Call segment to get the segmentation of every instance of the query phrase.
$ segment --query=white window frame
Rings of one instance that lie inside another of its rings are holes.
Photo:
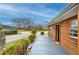
[[[69,36],[72,37],[70,38],[77,39],[78,38],[78,24],[77,20],[71,20],[70,23],[70,34],[73,34]],[[77,32],[77,33],[75,32],[76,30]],[[75,36],[76,33],[77,36]],[[72,30],[73,30],[73,31],[72,32]]]
[[[49,31],[52,31],[52,26],[50,26],[49,29]]]

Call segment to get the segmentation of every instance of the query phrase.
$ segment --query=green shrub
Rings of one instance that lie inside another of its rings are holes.
[[[44,32],[41,32],[41,35],[44,35]]]
[[[6,35],[17,34],[19,32],[15,30],[11,30],[9,31],[4,31],[2,32]]]
[[[31,44],[35,41],[36,33],[36,31],[32,31],[31,34],[31,36],[30,34],[28,38]]]
[[[30,33],[35,34],[36,34],[36,31],[33,31]]]
[[[35,34],[31,34],[30,36],[29,34],[29,39],[30,43],[33,43],[35,39]]]
[[[20,55],[20,53],[24,53],[22,54],[26,53],[27,55],[27,48],[29,44],[28,40],[24,38],[24,39],[19,40],[15,42],[13,42],[5,46],[4,50],[0,51],[0,54],[3,55]]]

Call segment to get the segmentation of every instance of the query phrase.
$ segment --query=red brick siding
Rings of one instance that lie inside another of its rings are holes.
[[[78,7],[78,42],[77,40],[78,48],[78,55],[79,53],[79,4]]]
[[[76,15],[75,17],[71,17],[71,18],[61,22],[61,44],[65,49],[67,51],[71,54],[77,54],[77,49],[78,51],[77,46],[77,40],[76,39],[72,39],[70,36],[70,21],[71,21],[76,18],[77,20]]]
[[[74,16],[70,18],[65,20],[65,21],[60,22],[60,31],[61,29],[60,34],[61,34],[60,37],[61,35],[60,40],[61,46],[63,46],[65,50],[71,54],[78,54],[78,49],[77,44],[78,46],[77,41],[78,40],[73,40],[70,36],[70,21],[74,20],[72,19],[77,19],[77,16]],[[52,25],[52,29],[53,28],[51,32],[49,32],[52,37],[52,39],[53,37],[55,41],[55,26],[59,23]]]
[[[55,26],[52,26],[52,30],[49,31],[49,35],[52,37],[54,38],[52,38],[54,42],[55,40]]]

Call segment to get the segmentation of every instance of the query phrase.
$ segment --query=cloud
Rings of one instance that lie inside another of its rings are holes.
[[[28,14],[26,13],[39,16],[46,18],[50,18],[53,17],[53,16],[58,14],[59,12],[53,9],[48,8],[43,4],[44,5],[39,4],[35,5],[37,4],[31,4],[31,6],[26,5],[26,8],[22,7],[24,8],[19,9],[19,12],[25,13]]]
[[[7,16],[3,15],[0,15],[0,21],[2,19],[6,19]]]
[[[0,4],[0,15],[1,13],[5,14],[9,14],[7,16],[10,14],[11,15],[16,15],[18,11],[16,8],[10,5],[6,4]]]
[[[37,22],[41,23],[45,23],[43,22],[48,21],[50,20],[58,14],[59,12],[52,8],[49,8],[45,5],[47,4],[28,4],[30,5],[26,4],[0,4],[0,13],[1,17],[2,17],[6,18],[3,20],[10,19],[12,16],[12,18],[15,17],[21,17],[19,16],[24,17],[29,17],[33,19],[33,21],[39,23]],[[8,22],[7,20],[6,25]],[[1,15],[1,13],[2,13],[2,14]],[[3,21],[3,23],[4,23],[4,22]]]
[[[39,16],[43,17],[48,18],[52,17],[52,15],[50,15],[43,13],[35,11],[27,10],[26,11],[22,11],[20,12],[27,13]]]
[[[47,18],[54,17],[52,16],[58,13],[58,12],[54,10],[48,9],[45,5],[37,4],[38,5],[35,4],[34,8],[38,8],[35,10],[33,10],[33,8],[32,4],[31,6],[26,5],[26,7],[22,7],[18,8],[17,7],[10,4],[0,4],[0,11],[3,11],[4,13],[4,11],[12,15],[18,15],[20,13],[24,14],[22,13],[26,14],[30,14],[39,16]],[[28,8],[31,7],[32,7],[32,8]]]
[[[6,10],[7,11],[18,12],[16,11],[18,10],[13,7],[9,5],[5,4],[0,4],[0,10],[4,10],[2,11]]]

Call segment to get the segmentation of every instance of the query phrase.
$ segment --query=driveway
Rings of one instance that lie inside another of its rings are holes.
[[[6,36],[6,44],[7,44],[20,39],[26,37],[32,33],[29,32],[23,32],[19,34]]]

